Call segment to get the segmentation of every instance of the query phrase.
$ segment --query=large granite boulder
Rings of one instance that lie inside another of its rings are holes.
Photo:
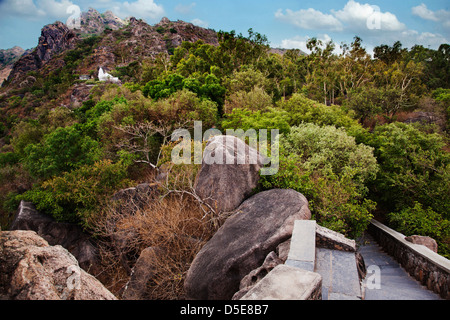
[[[61,246],[51,246],[33,231],[0,231],[0,300],[116,300],[115,296],[110,292],[96,279],[80,268],[74,256]]]
[[[264,160],[257,150],[250,147],[237,137],[224,135],[211,138],[207,144],[203,155],[202,166],[197,176],[194,186],[195,192],[218,212],[230,212],[236,209],[252,192],[257,187],[260,176],[259,171],[263,165]]]
[[[309,220],[311,216],[307,199],[301,194],[293,190],[285,189],[273,189],[255,195],[243,202],[211,239],[200,251],[192,263],[186,277],[185,284],[186,297],[190,299],[215,300],[227,300],[232,298],[234,293],[238,291],[241,280],[253,270],[261,266],[269,253],[276,250],[277,246],[291,237],[295,220]]]
[[[21,201],[17,212],[11,225],[10,230],[30,230],[34,231],[51,245],[60,245],[65,248],[76,257],[81,267],[92,274],[95,274],[101,271],[97,247],[93,243],[89,235],[83,232],[82,228],[75,224],[69,223],[63,223],[57,222],[52,218],[39,212],[31,202]]]

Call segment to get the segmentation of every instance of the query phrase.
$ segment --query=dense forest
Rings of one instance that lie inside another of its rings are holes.
[[[190,194],[198,164],[174,166],[170,163],[171,133],[178,128],[193,128],[193,121],[203,121],[203,129],[280,129],[280,168],[275,175],[261,177],[261,190],[289,187],[307,196],[313,217],[320,224],[354,239],[363,233],[373,216],[406,235],[416,234],[433,237],[438,243],[440,254],[450,258],[450,160],[448,143],[450,124],[450,45],[444,43],[436,50],[417,45],[409,49],[398,43],[377,46],[372,54],[365,49],[362,38],[355,37],[351,44],[341,44],[341,54],[335,53],[335,45],[312,38],[307,45],[311,53],[307,55],[297,50],[287,50],[281,54],[272,52],[266,37],[250,29],[248,36],[231,32],[218,32],[218,46],[201,41],[184,43],[152,59],[145,59],[120,66],[110,72],[122,81],[121,85],[90,80],[80,80],[75,70],[93,52],[105,33],[82,40],[75,48],[64,53],[65,65],[44,75],[36,71],[29,73],[35,80],[32,86],[19,87],[0,97],[2,146],[0,156],[0,174],[1,228],[7,229],[21,199],[33,202],[38,210],[60,221],[77,223],[99,238],[107,232],[107,219],[119,220],[110,203],[111,196],[121,189],[152,181],[159,175],[170,173],[163,188]],[[169,220],[176,224],[198,214],[192,199],[174,198],[181,193],[172,192],[173,197],[166,197],[151,209],[155,213],[152,223],[161,227],[139,236],[133,246],[144,247],[169,235],[164,241],[179,249],[188,245],[167,231]],[[55,101],[72,86],[81,83],[92,86],[88,99],[75,109],[55,105]],[[209,219],[201,219],[203,226],[184,225],[183,231],[200,239],[207,228],[217,228],[220,216],[209,215]],[[134,223],[137,230],[148,218],[145,214],[135,215],[135,223],[125,214],[121,219],[122,226]],[[194,253],[185,254],[191,260]],[[105,254],[105,259],[115,260]]]

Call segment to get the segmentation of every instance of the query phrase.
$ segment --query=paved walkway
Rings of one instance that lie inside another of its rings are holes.
[[[427,289],[405,271],[394,258],[385,253],[377,243],[367,232],[366,234],[358,240],[360,246],[359,251],[363,257],[368,271],[365,281],[365,300],[441,300],[440,296]]]

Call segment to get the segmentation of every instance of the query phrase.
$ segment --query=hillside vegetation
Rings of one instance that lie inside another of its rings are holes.
[[[430,236],[437,240],[441,254],[450,258],[450,182],[450,157],[448,151],[448,132],[450,124],[450,46],[444,43],[437,51],[418,45],[406,50],[400,43],[376,46],[373,58],[364,48],[362,39],[355,37],[351,44],[343,45],[342,54],[335,54],[333,44],[311,39],[307,44],[312,54],[304,55],[298,50],[288,50],[282,54],[271,52],[267,38],[250,29],[248,36],[229,32],[218,32],[214,41],[210,30],[202,31],[211,43],[196,39],[193,27],[166,22],[155,27],[146,26],[142,21],[134,21],[129,25],[117,30],[106,29],[98,35],[77,40],[75,47],[58,53],[41,68],[23,74],[20,81],[7,81],[0,92],[0,133],[1,137],[0,174],[1,227],[6,230],[21,199],[32,201],[40,211],[60,221],[79,223],[88,232],[101,235],[105,230],[111,196],[120,189],[151,181],[161,172],[170,172],[166,185],[168,189],[189,192],[199,165],[170,165],[170,135],[177,128],[193,128],[193,121],[202,121],[204,130],[214,127],[221,129],[280,129],[280,169],[275,175],[262,177],[261,189],[290,188],[299,191],[308,198],[313,217],[319,224],[354,238],[361,234],[374,216],[407,235],[416,234]],[[190,230],[199,238],[211,231],[179,221],[172,225],[173,234],[159,224],[164,216],[154,216],[152,220],[142,212],[135,216],[135,223],[152,223],[160,227],[145,244],[165,236]],[[182,214],[197,220],[199,210],[191,200],[169,197],[154,210],[173,221]],[[122,85],[96,81],[99,57],[105,57],[108,72],[122,80]],[[149,56],[146,52],[157,34],[162,35],[164,48]],[[87,90],[86,98],[76,108],[70,104],[75,88]],[[213,231],[220,222],[213,217],[208,222]],[[185,41],[185,36],[173,37],[187,31],[191,41]],[[130,216],[120,222],[124,226],[132,223]],[[91,76],[90,80],[79,80],[80,73]],[[166,241],[180,247],[180,239]],[[142,243],[134,243],[134,247],[145,247]],[[179,45],[172,40],[181,38]]]

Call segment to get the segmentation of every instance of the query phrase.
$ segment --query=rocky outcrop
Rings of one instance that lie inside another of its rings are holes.
[[[61,246],[51,246],[33,231],[0,231],[0,300],[116,300],[115,296],[110,292],[96,279],[80,268],[74,256]]]
[[[436,253],[438,252],[438,245],[436,241],[433,238],[426,236],[413,235],[411,236],[405,237],[405,240],[415,244],[423,245],[432,251]]]
[[[93,274],[100,272],[100,265],[97,249],[91,241],[89,235],[85,234],[79,226],[69,223],[60,223],[53,220],[52,218],[37,211],[33,204],[29,202],[21,201],[17,212],[11,225],[10,230],[30,230],[34,231],[51,245],[60,245],[65,248],[74,255],[83,269]]]
[[[68,28],[64,23],[58,21],[54,23],[44,26],[41,33],[37,47],[31,52],[21,57],[15,64],[8,78],[9,83],[17,81],[25,74],[30,71],[36,70],[40,68],[54,56],[65,50],[74,48],[78,40],[78,38],[73,31]]]
[[[87,101],[89,99],[90,95],[90,91],[94,85],[90,85],[82,83],[83,84],[78,84],[74,85],[70,93],[69,104],[69,108],[71,109],[75,109],[82,106],[83,102]]]
[[[156,272],[155,267],[156,263],[158,260],[157,255],[160,254],[161,249],[150,247],[143,250],[140,255],[134,267],[133,267],[130,279],[127,284],[122,295],[122,299],[127,300],[145,300],[146,296],[147,286],[147,282],[153,277]]]
[[[206,146],[203,156],[202,167],[197,175],[194,187],[196,193],[218,212],[230,212],[237,208],[252,192],[257,187],[260,176],[259,172],[263,164],[263,159],[257,150],[250,147],[237,137],[225,135],[227,136],[216,136],[211,139]]]
[[[115,15],[110,11],[106,11],[105,13],[101,14],[96,10],[90,7],[87,12],[82,12],[80,19],[80,28],[74,30],[77,32],[83,34],[88,34],[97,35],[102,33],[106,28],[113,30],[117,30],[123,27],[127,24],[126,22]]]
[[[291,237],[295,220],[309,220],[311,215],[306,198],[301,194],[293,190],[272,189],[255,195],[243,202],[211,239],[199,252],[192,263],[186,277],[185,284],[186,298],[191,299],[226,299],[231,299],[234,293],[238,291],[241,280],[253,270],[261,266],[269,253],[276,250],[277,246]]]

